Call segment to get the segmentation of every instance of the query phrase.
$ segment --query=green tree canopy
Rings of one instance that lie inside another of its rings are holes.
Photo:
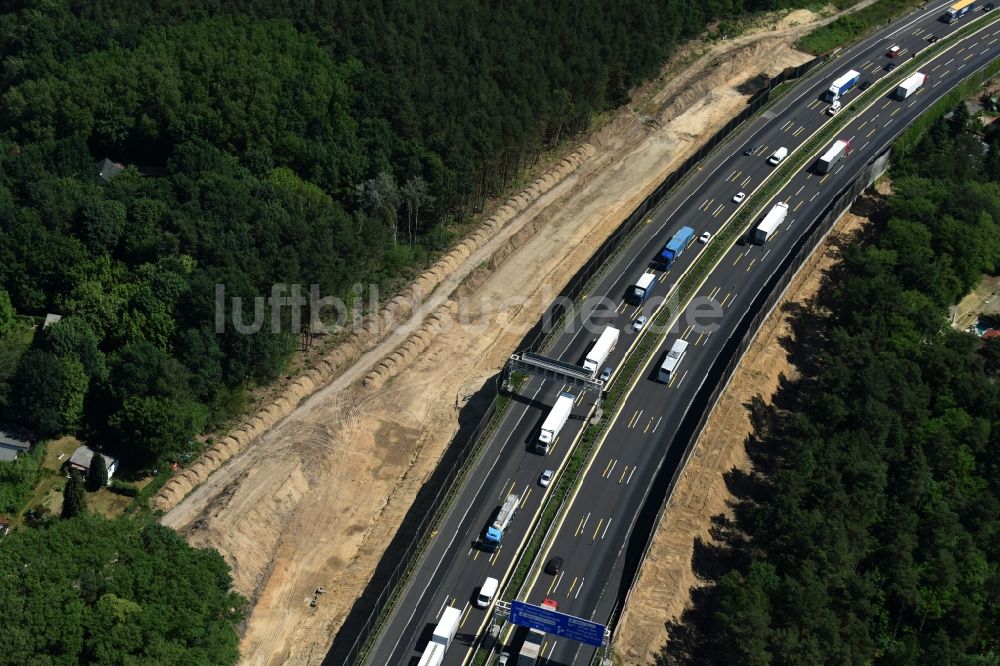
[[[67,519],[74,518],[82,514],[86,511],[86,503],[85,486],[84,482],[76,472],[72,472],[63,490],[63,500],[61,514],[62,518]]]
[[[243,616],[245,601],[231,590],[230,571],[221,556],[214,551],[190,548],[175,532],[158,524],[126,519],[110,521],[94,516],[84,516],[58,522],[45,529],[16,530],[0,543],[0,611],[6,619],[4,632],[0,632],[0,652],[5,662],[14,664],[73,663],[209,665],[235,664],[238,658],[238,637],[235,629]]]
[[[96,491],[102,488],[108,484],[108,469],[103,456],[100,452],[95,452],[90,465],[87,471],[86,480],[87,491]]]

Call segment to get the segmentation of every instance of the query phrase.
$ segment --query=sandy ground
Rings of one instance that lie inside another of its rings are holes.
[[[965,330],[975,324],[980,315],[988,315],[995,316],[1000,315],[1000,288],[1000,276],[984,276],[982,280],[973,291],[964,297],[956,306],[952,306],[951,311],[952,326],[959,330]]]
[[[750,466],[744,445],[752,430],[748,406],[754,396],[761,396],[767,404],[779,386],[779,377],[796,378],[799,372],[789,361],[781,339],[795,340],[788,313],[781,307],[791,302],[805,306],[814,298],[829,267],[838,260],[838,247],[869,221],[848,212],[837,224],[792,282],[737,367],[730,384],[720,398],[697,442],[657,528],[653,543],[625,609],[614,642],[615,655],[624,664],[654,664],[656,655],[667,641],[666,622],[678,619],[689,602],[691,588],[704,584],[691,569],[695,539],[714,544],[709,532],[712,516],[730,513],[730,496],[723,475],[734,468],[749,471]]]
[[[415,346],[421,353],[396,356],[388,373],[377,349],[250,443],[166,515],[163,522],[181,531],[192,544],[217,548],[232,566],[237,589],[254,602],[240,648],[244,664],[318,663],[426,478],[431,474],[457,427],[458,408],[499,368],[563,283],[652,188],[706,138],[745,105],[746,98],[735,89],[763,71],[772,75],[809,58],[787,46],[808,29],[809,12],[792,12],[770,32],[691,49],[666,68],[666,74],[637,92],[632,103],[584,141],[596,150],[577,169],[518,215],[515,233],[492,244],[492,259],[484,263],[481,252],[470,255],[463,279],[443,283],[434,313],[438,322],[416,334],[394,336],[390,343]],[[308,603],[318,585],[327,589],[314,609]]]

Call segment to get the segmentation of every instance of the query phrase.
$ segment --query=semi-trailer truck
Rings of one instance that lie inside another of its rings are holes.
[[[641,305],[652,292],[655,285],[656,273],[646,272],[639,279],[636,284],[629,289],[626,295],[626,301],[633,305]]]
[[[816,171],[820,174],[827,174],[840,159],[846,155],[850,154],[851,146],[849,141],[843,139],[835,141],[828,151],[819,158],[816,164]]]
[[[671,238],[654,260],[654,266],[662,270],[667,270],[681,253],[693,243],[695,233],[692,227],[684,226]]]
[[[923,85],[927,78],[925,74],[921,72],[915,72],[900,83],[894,92],[894,97],[898,100],[905,100]]]
[[[770,210],[761,222],[755,229],[753,239],[755,243],[762,244],[767,242],[787,216],[788,208],[788,204],[783,202],[779,202]]]
[[[509,494],[497,513],[495,518],[488,526],[481,540],[481,547],[488,552],[493,552],[497,551],[502,540],[504,530],[508,527],[519,507],[520,501],[520,497],[515,494]]]
[[[609,326],[607,326],[586,357],[583,364],[584,369],[590,372],[591,376],[595,376],[607,359],[610,353],[615,349],[620,333],[619,329]]]
[[[860,72],[854,70],[850,70],[833,81],[828,89],[823,95],[823,101],[831,103],[838,99],[857,84],[860,77]]]
[[[443,662],[445,653],[450,646],[457,632],[462,614],[460,609],[448,606],[443,612],[440,620],[435,628],[430,641],[426,647],[417,666],[440,666]]]
[[[536,445],[537,453],[548,454],[556,438],[567,421],[572,411],[576,396],[568,392],[562,392],[558,398],[542,425]]]

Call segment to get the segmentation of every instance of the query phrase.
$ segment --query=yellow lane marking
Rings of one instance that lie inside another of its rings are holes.
[[[598,533],[599,533],[600,529],[603,525],[603,519],[604,518],[600,519],[598,524],[594,532],[592,539],[592,541],[596,541]]]

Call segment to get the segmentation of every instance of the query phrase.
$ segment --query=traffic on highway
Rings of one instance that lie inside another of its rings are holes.
[[[544,353],[613,383],[630,347],[642,335],[661,335],[655,353],[644,360],[598,444],[560,521],[554,524],[519,599],[605,624],[612,617],[625,595],[623,575],[635,517],[649,497],[652,482],[699,390],[737,323],[750,314],[754,302],[827,204],[914,119],[958,83],[1000,55],[1000,27],[989,26],[951,46],[883,95],[862,98],[864,108],[765,204],[745,234],[723,254],[684,311],[676,313],[665,336],[651,325],[656,311],[680,279],[754,191],[763,185],[800,146],[901,63],[985,14],[978,8],[947,15],[951,3],[938,3],[899,20],[818,68],[708,159],[699,172],[668,199],[624,248],[591,290],[593,306],[581,308]],[[488,442],[399,599],[369,657],[370,664],[463,664],[468,660],[505,585],[548,493],[553,489],[597,396],[529,377]],[[549,635],[507,628],[492,651],[491,664],[505,652],[511,660],[524,648],[523,664],[539,658],[550,664],[589,664],[595,648]]]

